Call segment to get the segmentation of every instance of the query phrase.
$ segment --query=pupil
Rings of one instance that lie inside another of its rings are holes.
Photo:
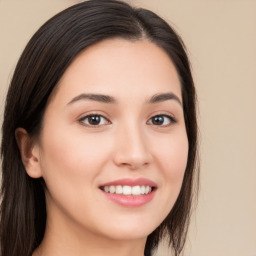
[[[163,124],[164,120],[165,119],[161,116],[156,116],[154,117],[152,122],[154,123],[152,124],[159,125]]]
[[[100,122],[100,116],[96,115],[94,116],[90,116],[88,120],[91,125],[98,125]]]

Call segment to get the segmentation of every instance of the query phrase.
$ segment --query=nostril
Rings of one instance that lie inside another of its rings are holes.
[[[125,136],[124,135],[122,131],[122,138],[119,138],[116,143],[116,151],[114,154],[114,161],[116,165],[121,166],[127,167],[133,170],[148,166],[149,164],[152,160],[153,159],[149,148],[147,144],[147,139],[135,129],[133,127],[132,131],[127,132]]]

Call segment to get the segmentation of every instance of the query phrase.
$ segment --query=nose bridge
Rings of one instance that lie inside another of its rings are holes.
[[[130,121],[118,127],[118,134],[116,142],[115,162],[119,165],[123,165],[128,166],[133,169],[137,169],[150,163],[151,159],[150,150],[149,150],[145,132],[145,127],[137,121]]]

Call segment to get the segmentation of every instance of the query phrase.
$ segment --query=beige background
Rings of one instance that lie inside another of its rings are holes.
[[[172,23],[181,34],[189,50],[200,103],[201,155],[201,190],[196,214],[193,218],[185,253],[186,256],[256,256],[256,110],[256,0],[225,0],[221,1],[205,0],[198,1],[192,0],[141,0],[135,1],[129,0],[136,5],[146,7],[155,11]],[[5,95],[9,81],[17,60],[27,41],[40,25],[54,14],[78,1],[72,0],[0,0],[0,109],[1,123]],[[165,256],[165,251],[161,250],[158,255]]]

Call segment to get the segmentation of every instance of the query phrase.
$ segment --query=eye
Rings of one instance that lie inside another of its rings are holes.
[[[151,125],[162,126],[168,126],[172,124],[172,123],[176,123],[176,121],[172,116],[166,115],[158,115],[151,117],[147,123]]]
[[[91,115],[88,115],[84,117],[79,120],[81,122],[87,126],[100,126],[105,125],[110,123],[110,121],[108,119],[101,115],[93,114],[89,114]]]

